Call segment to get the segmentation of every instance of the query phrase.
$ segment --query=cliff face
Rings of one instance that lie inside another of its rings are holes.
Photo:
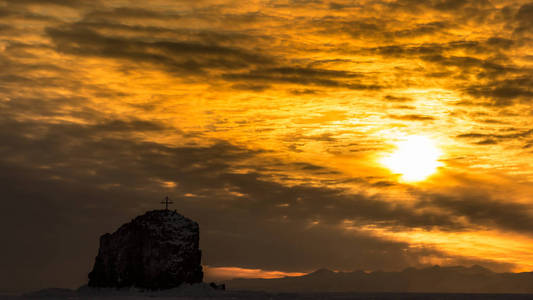
[[[120,227],[116,232],[104,234],[100,239],[100,248],[93,269],[89,274],[89,287],[125,287],[132,286],[151,289],[163,289],[176,287],[183,283],[194,283],[201,282],[203,277],[201,262],[201,252],[199,248],[199,227],[197,223],[173,211],[163,210],[155,210],[138,217]]]

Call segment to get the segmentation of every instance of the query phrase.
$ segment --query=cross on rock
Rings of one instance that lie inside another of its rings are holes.
[[[161,204],[165,204],[165,210],[168,210],[168,204],[173,204],[173,202],[169,201],[168,195],[166,198],[165,196],[165,201],[162,201]]]

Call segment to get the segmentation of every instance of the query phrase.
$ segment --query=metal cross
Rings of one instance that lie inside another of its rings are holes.
[[[168,195],[166,198],[165,196],[165,201],[163,202],[161,202],[161,204],[165,204],[165,210],[168,210],[168,204],[173,204],[173,202],[169,201]]]

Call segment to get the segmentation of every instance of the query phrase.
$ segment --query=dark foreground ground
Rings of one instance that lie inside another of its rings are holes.
[[[154,292],[127,292],[81,293],[63,290],[49,290],[29,294],[16,296],[0,295],[0,299],[12,300],[29,299],[53,299],[114,300],[122,299],[126,300],[136,300],[179,299],[183,300],[192,299],[200,300],[207,299],[228,300],[233,299],[238,300],[242,299],[261,300],[315,300],[328,299],[337,300],[354,299],[365,300],[369,299],[376,300],[411,299],[416,300],[420,299],[451,300],[467,300],[515,299],[533,299],[533,294],[428,294],[406,293],[273,293],[257,292],[235,291],[176,291]]]

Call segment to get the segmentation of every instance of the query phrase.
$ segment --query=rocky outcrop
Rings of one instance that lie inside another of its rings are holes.
[[[176,287],[183,283],[193,283],[202,282],[203,275],[201,263],[201,252],[199,248],[199,227],[197,223],[173,211],[165,210],[155,210],[138,217],[120,227],[116,232],[104,234],[100,239],[100,248],[93,269],[89,274],[89,287],[135,287],[151,289],[164,289]]]

